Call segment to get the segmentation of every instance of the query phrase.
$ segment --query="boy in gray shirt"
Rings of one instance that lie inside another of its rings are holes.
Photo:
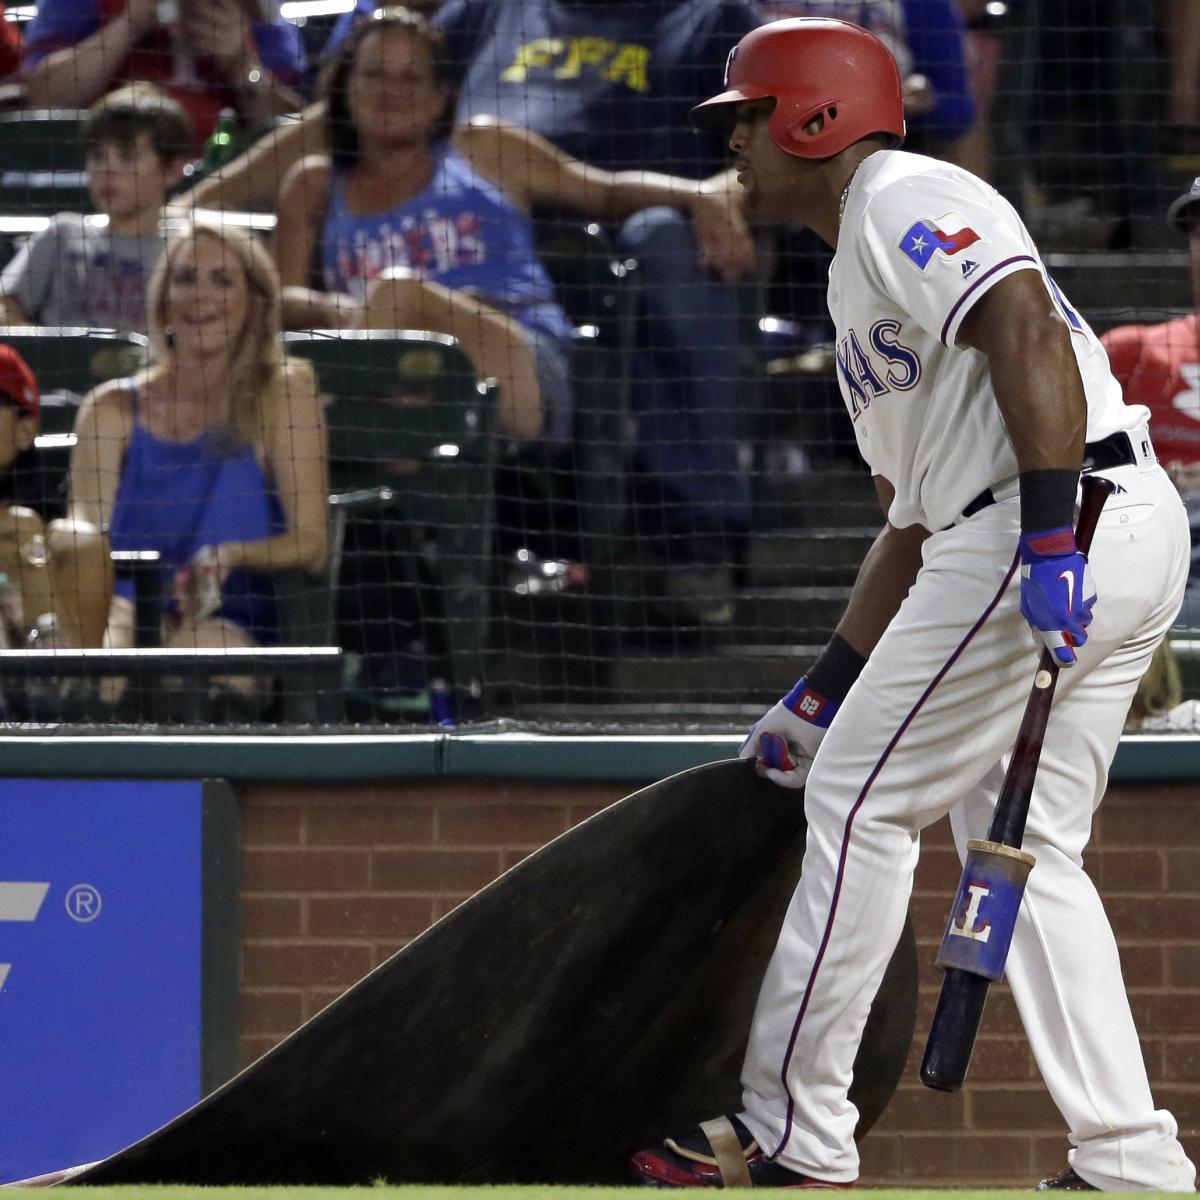
[[[66,211],[51,218],[47,228],[29,238],[0,276],[0,323],[15,325],[84,326],[142,333],[146,331],[145,288],[162,248],[161,211],[168,192],[181,178],[189,157],[190,127],[180,105],[152,85],[137,84],[112,92],[94,105],[80,131],[85,150],[89,193],[98,212],[109,217],[106,225],[96,217]]]

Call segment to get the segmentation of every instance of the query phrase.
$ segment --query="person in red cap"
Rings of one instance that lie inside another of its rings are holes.
[[[1151,448],[1145,407],[1125,405],[1100,342],[1056,286],[1015,209],[988,185],[960,167],[899,149],[905,132],[899,71],[884,45],[859,26],[829,19],[774,21],[746,35],[729,54],[724,91],[692,112],[697,123],[724,127],[752,218],[802,221],[834,249],[828,286],[839,386],[887,520],[863,563],[838,630],[797,685],[753,727],[740,752],[777,785],[802,789],[808,828],[803,871],[761,986],[742,1073],[743,1107],[634,1156],[634,1176],[654,1186],[848,1187],[858,1177],[857,1112],[847,1093],[868,1012],[903,928],[922,829],[948,814],[961,855],[970,839],[985,839],[1034,677],[1063,675],[1050,713],[1023,845],[1037,859],[1022,898],[974,853],[971,901],[950,916],[949,952],[1008,980],[1042,1077],[1069,1130],[1068,1166],[1040,1186],[1056,1190],[1194,1190],[1195,1176],[1171,1113],[1155,1108],[1122,977],[1115,937],[1081,858],[1136,685],[1179,609],[1189,564],[1184,507]],[[1073,533],[1082,472],[1102,474],[1115,489],[1084,558]],[[1013,935],[1007,958],[984,955]]]
[[[1101,339],[1108,353],[1114,374],[1125,390],[1126,399],[1150,408],[1157,449],[1182,491],[1200,490],[1200,313],[1195,311],[1168,321],[1151,324],[1124,325],[1106,332]],[[1166,216],[1168,227],[1188,243],[1194,309],[1200,307],[1200,177],[1170,204]]]
[[[5,577],[5,585],[0,594],[0,634],[9,646],[22,645],[39,616],[51,610],[44,523],[38,513],[14,501],[20,459],[31,451],[40,427],[40,389],[29,366],[13,347],[0,343],[0,571]]]
[[[1167,208],[1167,227],[1188,242],[1193,311],[1163,322],[1122,326],[1109,330],[1102,338],[1114,374],[1123,389],[1127,403],[1145,405],[1150,411],[1156,446],[1187,507],[1192,531],[1193,555],[1191,575],[1177,624],[1190,627],[1200,626],[1200,176]]]

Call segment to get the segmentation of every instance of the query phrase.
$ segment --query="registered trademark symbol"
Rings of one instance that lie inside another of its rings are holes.
[[[66,895],[65,904],[68,915],[76,922],[85,923],[93,921],[100,915],[102,900],[99,892],[92,885],[80,883],[70,888]]]

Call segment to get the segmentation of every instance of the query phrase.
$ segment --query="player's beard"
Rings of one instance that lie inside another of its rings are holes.
[[[747,215],[751,215],[760,220],[776,220],[783,219],[778,211],[779,204],[772,204],[771,197],[766,193],[754,174],[749,172],[743,183],[743,208]]]
[[[748,212],[755,212],[761,203],[761,195],[755,183],[755,177],[751,168],[746,165],[738,182],[742,189],[743,195],[743,207]]]

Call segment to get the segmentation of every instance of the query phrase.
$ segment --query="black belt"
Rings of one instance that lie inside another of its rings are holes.
[[[1117,432],[1097,442],[1086,444],[1081,472],[1085,474],[1100,470],[1106,470],[1125,465],[1134,465],[1137,461],[1129,435],[1124,432]],[[995,503],[996,499],[991,489],[986,488],[965,506],[959,519],[966,519]]]

